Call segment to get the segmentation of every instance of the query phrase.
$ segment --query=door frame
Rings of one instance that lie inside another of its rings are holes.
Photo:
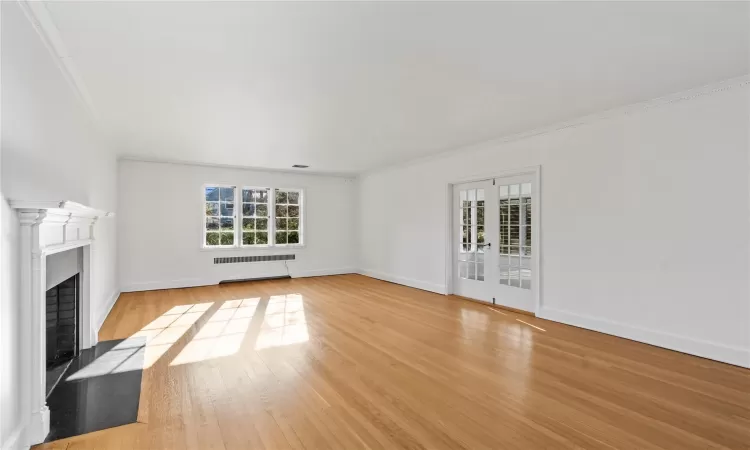
[[[541,213],[542,192],[541,175],[541,165],[535,165],[521,168],[495,172],[491,174],[469,176],[453,179],[447,184],[445,193],[447,212],[445,217],[446,223],[446,229],[445,240],[446,244],[445,257],[445,277],[446,295],[454,294],[453,274],[454,260],[457,256],[453,241],[455,226],[453,218],[454,210],[453,199],[454,185],[458,184],[482,181],[512,176],[529,175],[533,177],[536,189],[534,198],[532,202],[532,212],[536,226],[532,227],[532,251],[534,258],[532,269],[535,275],[532,280],[532,285],[534,305],[534,313],[539,317],[542,304],[542,272],[541,229],[543,225]]]

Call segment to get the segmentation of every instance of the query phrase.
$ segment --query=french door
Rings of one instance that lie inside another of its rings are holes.
[[[454,231],[453,244],[453,279],[454,291],[457,295],[534,312],[534,279],[538,274],[534,273],[534,206],[536,187],[533,175],[522,175],[454,185],[453,214]]]

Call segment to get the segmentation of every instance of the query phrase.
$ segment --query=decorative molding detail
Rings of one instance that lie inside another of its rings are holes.
[[[591,330],[684,353],[706,358],[750,369],[750,348],[735,347],[713,342],[695,339],[654,330],[637,327],[600,318],[582,315],[543,306],[536,317]]]
[[[750,74],[678,92],[641,102],[613,108],[582,116],[568,121],[564,121],[518,133],[503,136],[493,139],[453,147],[444,151],[374,168],[363,172],[359,175],[364,176],[442,159],[467,151],[494,146],[538,136],[549,134],[567,129],[580,127],[599,121],[616,117],[647,112],[653,109],[691,100],[739,88],[750,86]]]
[[[358,273],[365,276],[409,287],[445,295],[447,294],[447,287],[444,285],[435,284],[413,279],[391,275],[366,269],[360,269]]]
[[[23,358],[21,367],[23,404],[21,419],[26,432],[23,444],[37,444],[43,442],[49,432],[50,426],[49,410],[46,404],[46,369],[45,365],[46,321],[46,260],[48,255],[79,247],[83,248],[83,268],[81,272],[80,319],[79,329],[81,350],[96,344],[96,337],[92,325],[91,290],[92,273],[91,256],[95,243],[93,237],[94,225],[100,217],[110,217],[114,214],[69,201],[10,201],[10,207],[17,211],[20,220],[20,293],[22,332],[21,342]]]
[[[50,53],[64,77],[95,123],[98,123],[100,117],[95,107],[88,90],[64,43],[48,9],[43,1],[19,0],[19,4],[33,27]]]
[[[25,430],[25,423],[20,423],[0,444],[0,449],[7,450],[27,449],[30,447],[27,445],[23,445],[23,441]]]

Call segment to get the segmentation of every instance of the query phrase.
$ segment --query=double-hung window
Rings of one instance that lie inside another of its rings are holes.
[[[204,187],[204,199],[205,207],[203,248],[231,248],[248,247],[299,246],[303,244],[303,191],[299,189],[260,187],[244,187],[240,189],[236,186],[208,185]]]

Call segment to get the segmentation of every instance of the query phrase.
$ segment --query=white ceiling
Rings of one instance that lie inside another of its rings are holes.
[[[750,72],[750,5],[745,2],[512,3],[342,2],[311,3],[179,2],[50,2],[46,6],[106,128],[111,134],[120,154],[143,158],[283,169],[300,162],[319,172],[354,173],[652,98]]]

